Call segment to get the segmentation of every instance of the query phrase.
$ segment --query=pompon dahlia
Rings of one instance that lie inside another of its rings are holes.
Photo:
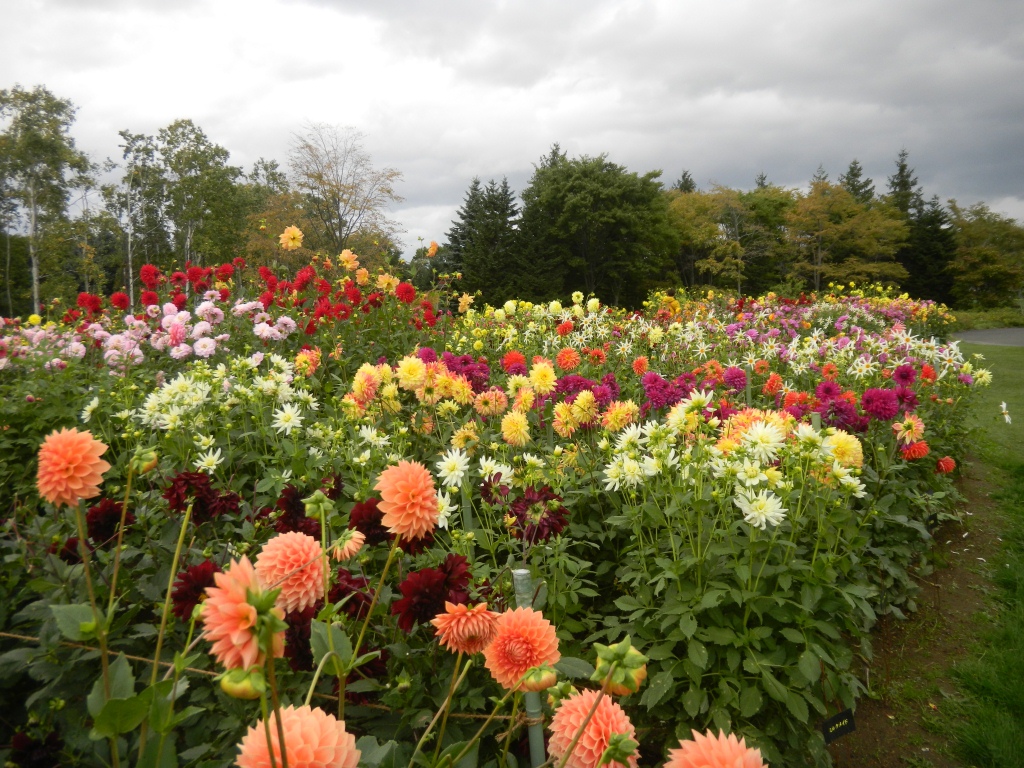
[[[497,682],[509,690],[517,686],[524,673],[531,668],[543,664],[555,664],[560,658],[555,628],[540,612],[528,607],[521,607],[498,615],[495,638],[484,650],[485,665]]]
[[[227,571],[214,575],[215,586],[206,589],[207,598],[203,603],[201,618],[204,628],[202,636],[212,643],[211,652],[224,667],[231,669],[240,667],[247,668],[263,660],[255,630],[257,626],[257,609],[248,602],[248,592],[262,592],[263,588],[255,569],[246,556],[239,561],[232,561]],[[283,657],[283,631],[273,637],[273,657]],[[282,619],[284,614],[278,607],[273,609]]]
[[[747,747],[744,738],[737,739],[734,734],[725,735],[722,731],[715,737],[709,732],[703,735],[694,730],[692,740],[680,740],[680,748],[669,750],[669,758],[664,768],[768,768],[762,757],[759,749]]]
[[[493,639],[497,631],[497,614],[488,610],[486,602],[473,606],[461,605],[445,602],[445,613],[440,613],[430,622],[436,629],[436,635],[439,639],[440,644],[450,651],[456,653],[474,654],[483,650]]]
[[[206,594],[206,589],[215,585],[214,575],[222,570],[215,562],[208,559],[186,569],[178,574],[173,586],[172,596],[173,612],[183,622],[189,621],[195,608],[204,598]]]
[[[290,532],[276,535],[266,543],[255,560],[256,574],[267,589],[281,589],[276,605],[288,613],[303,610],[323,598],[324,578],[321,546],[315,539],[303,533]]]
[[[354,736],[346,731],[345,723],[322,710],[304,706],[299,707],[287,706],[279,710],[289,768],[356,768],[361,756]],[[267,730],[262,720],[248,730],[239,746],[240,752],[237,762],[238,768],[269,768],[273,765],[282,766],[281,749],[276,719],[271,714],[270,729],[270,746],[267,740]]]
[[[421,538],[436,526],[439,513],[433,478],[425,466],[417,462],[401,461],[396,465],[387,467],[380,475],[374,488],[381,494],[381,500],[378,505],[383,514],[382,523],[391,533],[398,534],[405,538]]]
[[[92,436],[89,431],[81,432],[73,428],[54,431],[45,438],[39,450],[38,463],[37,486],[40,496],[58,507],[62,505],[74,506],[81,500],[98,496],[103,473],[110,469],[110,464],[99,457],[108,449],[106,445]]]
[[[592,718],[583,729],[583,733],[565,764],[565,768],[597,768],[613,734],[624,734],[635,740],[635,729],[626,714],[618,704],[608,696],[602,696]],[[551,733],[548,753],[558,761],[565,755],[600,694],[594,690],[584,690],[565,699],[558,707],[549,726]],[[628,768],[636,768],[638,755],[635,751],[628,759]],[[612,761],[607,764],[612,768],[626,768],[622,763]]]

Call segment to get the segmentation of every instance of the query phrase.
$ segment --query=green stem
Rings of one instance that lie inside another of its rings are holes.
[[[512,734],[516,727],[516,717],[522,696],[517,690],[513,700],[513,706],[510,718],[509,727],[506,733],[501,756],[499,760],[499,765],[505,765]]]
[[[107,611],[108,615],[112,615],[116,594],[116,588],[119,571],[125,523],[132,484],[134,472],[133,468],[130,463],[127,478],[125,496],[123,501],[115,551],[113,571],[111,579],[109,602]]]
[[[513,691],[510,689],[497,703],[492,711],[478,730],[457,756],[451,760],[451,765],[457,765],[460,760],[467,754],[475,743],[482,735],[484,731],[494,719],[501,708]]]
[[[106,628],[106,617],[102,617],[98,609],[89,563],[89,553],[86,544],[86,529],[80,503],[76,503],[74,509],[79,538],[79,551],[83,566],[83,571],[100,649],[101,669],[104,691],[104,699],[109,700],[111,691]],[[116,739],[112,736],[109,740],[112,764],[115,768],[119,767],[119,756]]]
[[[468,662],[465,670],[460,678],[456,678],[462,660],[463,652],[459,651],[453,671],[448,694],[442,708],[444,712],[438,739],[433,758],[434,763],[436,764],[445,732],[451,702],[455,692],[462,679],[472,664]]]
[[[357,640],[353,648],[352,657],[353,661],[358,658],[360,649],[374,609],[382,589],[388,572],[398,549],[401,538],[401,533],[395,537],[379,581],[373,595]],[[339,678],[339,719],[343,719],[344,713],[345,686],[347,678],[347,674]]]
[[[280,702],[278,696],[273,653],[273,629],[268,625],[266,631],[267,682],[270,690],[271,698],[281,752],[281,759],[283,768],[288,768],[287,752],[282,721],[280,711]]]
[[[189,503],[184,514],[170,570],[161,620],[150,678],[150,686],[155,685],[158,677],[159,663],[171,605],[173,586],[177,571],[185,536],[193,507],[193,503]],[[144,722],[140,732],[139,757],[141,761],[147,738],[147,730],[148,722]]]

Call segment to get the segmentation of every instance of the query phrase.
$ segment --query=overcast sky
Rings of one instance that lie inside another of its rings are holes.
[[[352,126],[362,132],[375,165],[402,170],[402,203],[392,210],[408,252],[419,239],[443,241],[471,179],[507,178],[519,193],[537,161],[557,141],[570,156],[601,154],[635,172],[661,169],[669,185],[687,168],[699,184],[749,188],[760,171],[781,186],[802,187],[821,163],[833,180],[857,157],[882,191],[900,148],[906,148],[925,194],[969,204],[982,200],[998,211],[1024,221],[1024,3],[1013,0],[687,0],[642,1],[480,0],[0,0],[0,87],[44,85],[79,108],[72,135],[93,160],[120,159],[118,130],[153,134],[177,118],[191,118],[246,171],[259,156],[286,162],[291,136],[307,122]]]

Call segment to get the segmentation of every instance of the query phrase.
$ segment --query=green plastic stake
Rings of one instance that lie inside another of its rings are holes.
[[[540,694],[536,692],[525,692],[523,696],[526,714],[529,721],[528,730],[530,749],[531,768],[537,768],[547,761],[544,744],[543,727],[541,723],[542,713]],[[532,607],[534,591],[529,569],[515,569],[512,571],[517,605],[521,607]]]

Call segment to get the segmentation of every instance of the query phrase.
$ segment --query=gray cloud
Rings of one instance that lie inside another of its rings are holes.
[[[10,39],[0,53],[0,70],[26,85],[42,82],[81,107],[74,135],[95,157],[116,156],[117,129],[153,132],[177,117],[190,117],[232,152],[232,161],[247,167],[260,155],[286,162],[288,143],[305,120],[355,126],[365,133],[374,162],[403,170],[405,203],[396,209],[410,249],[419,237],[442,239],[472,177],[508,179],[518,191],[527,183],[534,164],[556,140],[571,154],[604,154],[637,172],[660,168],[669,184],[686,167],[700,183],[750,187],[758,171],[784,186],[802,186],[821,163],[835,179],[856,156],[882,191],[899,149],[906,148],[926,193],[967,203],[983,200],[1016,217],[1024,217],[1024,93],[1024,4],[990,1],[934,0],[764,3],[753,0],[544,2],[537,0],[362,3],[354,0],[261,0],[190,4],[109,0],[93,3],[51,0],[0,9],[0,25],[29,24],[38,34]]]

